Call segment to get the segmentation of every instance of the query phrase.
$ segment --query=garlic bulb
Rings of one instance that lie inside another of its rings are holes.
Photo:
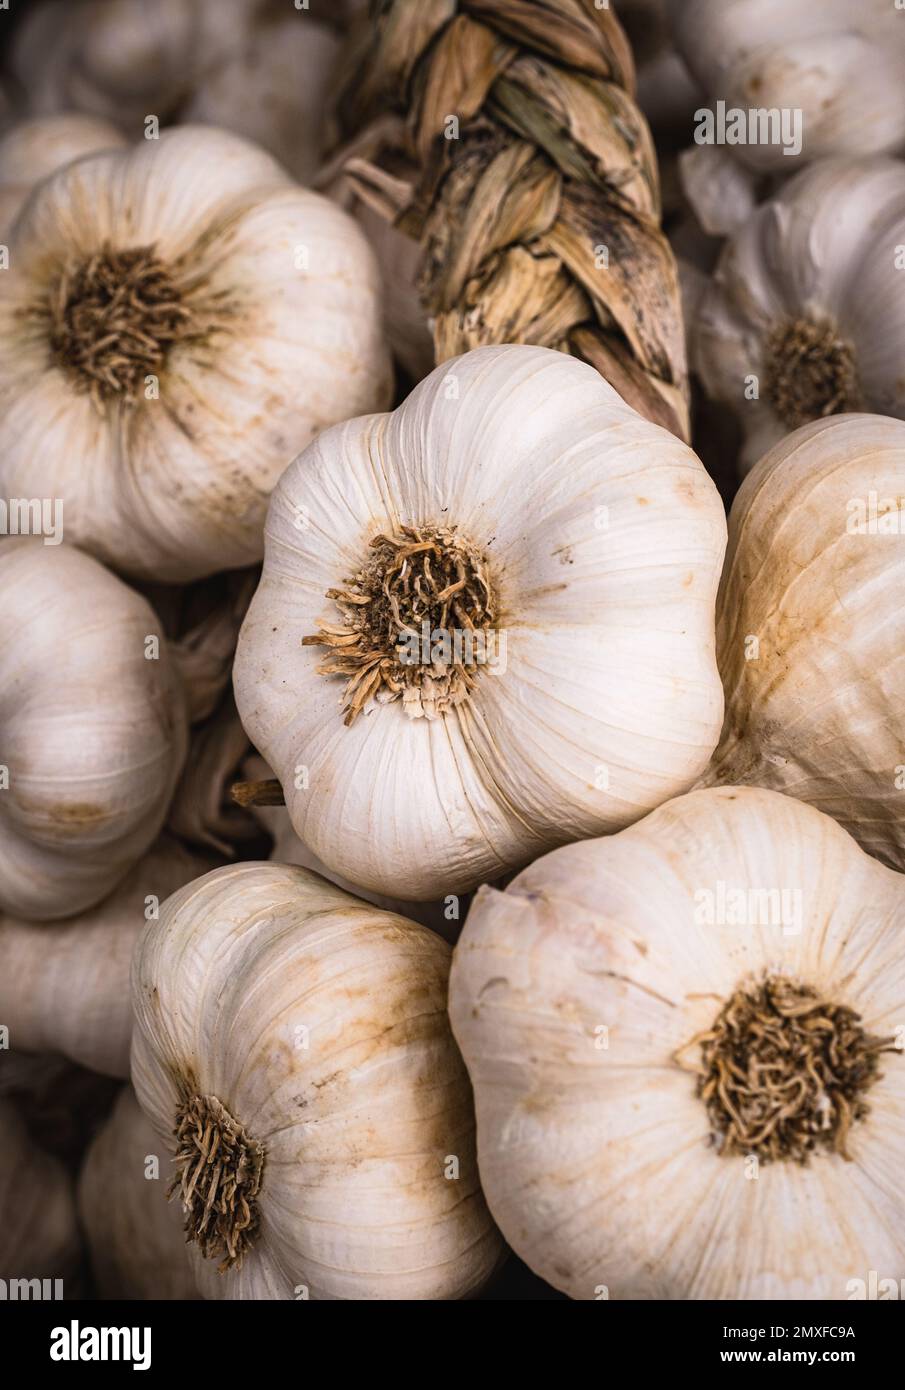
[[[76,1271],[80,1249],[71,1179],[60,1161],[34,1144],[16,1107],[8,1099],[0,1098],[0,1280],[62,1280],[65,1296],[69,1279]],[[55,1297],[53,1287],[39,1296]]]
[[[27,1053],[58,1053],[91,1070],[114,1077],[128,1078],[132,1020],[130,974],[132,952],[140,931],[172,892],[212,867],[213,861],[191,854],[172,839],[162,838],[103,903],[61,923],[35,924],[0,914],[0,1020],[7,1027],[10,1046]]]
[[[731,512],[729,549],[718,601],[717,650],[726,696],[726,716],[721,742],[706,777],[709,783],[750,783],[780,790],[815,805],[841,822],[866,850],[895,867],[905,869],[905,826],[902,816],[905,734],[905,621],[901,616],[902,534],[905,529],[905,422],[873,416],[854,415],[807,425],[784,440],[746,478]]]
[[[451,1019],[475,1088],[480,1173],[491,1209],[509,1243],[540,1276],[576,1299],[846,1299],[853,1280],[874,1270],[899,1280],[905,1258],[905,1201],[899,1177],[905,1158],[905,959],[900,944],[905,881],[867,857],[831,818],[775,792],[727,788],[679,797],[614,837],[563,847],[521,873],[504,893],[481,889],[455,952],[450,987]]]
[[[168,1160],[159,1141],[138,1104],[131,1086],[123,1088],[103,1129],[98,1133],[85,1157],[78,1181],[78,1212],[88,1245],[94,1278],[100,1298],[116,1299],[189,1300],[198,1298],[182,1227],[179,1201],[167,1201]]]
[[[0,541],[0,834],[4,849],[0,867],[0,911],[35,920],[59,918],[85,910],[105,897],[153,842],[161,827],[186,751],[184,697],[157,622],[147,603],[92,559],[65,545],[46,545],[34,537]]]
[[[243,40],[258,0],[218,0],[215,7],[203,0],[156,0],[149,6],[145,0],[45,0],[29,8],[13,41],[11,65],[33,113],[74,109],[114,119],[138,136],[140,123],[150,114],[165,122],[177,113],[201,75],[228,57]]]
[[[695,366],[709,394],[733,407],[747,436],[743,462],[748,466],[793,428],[817,418],[863,409],[905,418],[905,381],[899,368],[905,333],[901,289],[905,240],[905,161],[879,159],[822,161],[787,183],[745,221],[724,250],[713,283],[699,307],[694,344]]]
[[[9,226],[21,208],[34,185],[68,163],[93,153],[123,146],[126,140],[112,123],[100,118],[72,113],[60,115],[39,116],[17,122],[0,140],[0,231]]]
[[[244,728],[281,781],[296,834],[330,869],[367,890],[402,899],[427,900],[464,892],[567,840],[619,828],[695,781],[715,745],[723,704],[712,649],[714,595],[724,547],[725,519],[716,491],[695,455],[671,434],[641,418],[588,365],[546,348],[512,346],[478,349],[435,370],[394,414],[361,419],[327,432],[283,474],[269,510],[264,574],[240,635],[233,679]]]
[[[340,46],[339,34],[307,13],[289,7],[288,13],[262,17],[250,31],[246,45],[202,79],[184,113],[183,120],[219,125],[255,141],[277,158],[301,183],[309,183],[318,170],[330,101],[333,72]]]
[[[250,1299],[445,1299],[466,1297],[479,1289],[499,1258],[500,1245],[477,1184],[470,1089],[445,1015],[449,949],[438,937],[402,918],[375,910],[304,870],[269,864],[245,864],[212,873],[173,895],[138,943],[133,968],[133,1080],[139,1101],[162,1141],[177,1135],[176,1161],[199,1288],[208,1297]],[[204,1161],[215,1144],[219,1162]]]
[[[371,253],[351,219],[326,200],[295,185],[267,154],[235,136],[206,127],[179,127],[124,153],[101,154],[67,166],[38,187],[11,231],[9,269],[0,279],[0,496],[39,497],[52,493],[66,502],[66,538],[127,574],[176,583],[259,560],[268,494],[285,465],[322,427],[385,403],[390,386],[380,326],[379,288]]]
[[[866,155],[897,150],[905,146],[905,113],[899,96],[905,76],[905,34],[898,5],[885,0],[777,0],[684,0],[672,11],[676,40],[686,63],[708,95],[712,109],[721,100],[728,111],[759,109],[800,112],[803,141],[800,155],[785,155],[782,142],[733,144],[733,153],[750,165],[786,174],[797,162],[834,154]]]

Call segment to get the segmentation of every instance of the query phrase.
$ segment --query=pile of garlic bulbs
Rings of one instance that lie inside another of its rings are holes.
[[[149,117],[162,124],[186,120],[219,126],[259,142],[302,182],[308,183],[316,171],[329,128],[329,88],[341,46],[341,30],[346,21],[342,5],[316,0],[297,5],[261,0],[157,0],[151,6],[144,0],[39,0],[27,13],[14,41],[11,64],[23,112],[33,116],[76,112],[112,120],[133,139],[139,137]]]
[[[804,138],[800,153],[788,156],[777,143],[741,143],[734,148],[739,158],[758,168],[786,174],[786,166],[831,155],[867,155],[898,152],[905,148],[905,117],[899,97],[905,74],[905,33],[900,6],[885,0],[749,0],[685,0],[674,6],[673,23],[679,51],[711,102],[723,101],[728,109],[799,110]]]
[[[0,1283],[46,1280],[59,1297],[152,1303],[520,1299],[837,1302],[873,1272],[884,1286],[905,1276],[905,608],[905,324],[899,278],[905,271],[905,9],[879,0],[309,0],[37,0],[15,16],[0,67]],[[720,103],[801,116],[803,140],[794,158],[756,132],[753,144],[695,143],[699,117]]]

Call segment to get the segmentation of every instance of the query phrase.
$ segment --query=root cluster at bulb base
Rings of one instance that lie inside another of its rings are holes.
[[[192,312],[152,246],[118,251],[106,246],[87,260],[64,268],[52,289],[43,311],[47,316],[51,359],[65,370],[78,390],[90,393],[100,410],[114,398],[133,405],[139,398],[147,376],[159,374],[173,345],[196,335],[199,330]]]
[[[239,1267],[245,1254],[252,1247],[260,1224],[257,1198],[261,1185],[265,1152],[215,1096],[195,1094],[187,1097],[178,1111],[174,1132],[178,1146],[174,1161],[177,1171],[167,1196],[178,1192],[184,1209],[186,1240],[196,1242],[204,1258],[218,1259],[220,1272]]]
[[[676,1062],[697,1074],[697,1092],[710,1118],[712,1140],[720,1155],[754,1155],[763,1163],[785,1160],[805,1165],[813,1153],[827,1150],[848,1160],[847,1140],[852,1127],[869,1113],[865,1093],[879,1077],[879,1054],[897,1051],[895,1039],[867,1035],[855,1010],[828,1002],[813,989],[776,974],[736,990],[708,1030],[695,1036],[675,1056]],[[701,1062],[690,1065],[682,1059],[692,1047],[700,1045]]]
[[[780,420],[792,430],[814,420],[864,408],[859,384],[853,347],[830,322],[801,318],[784,320],[773,326],[765,346],[765,394]]]
[[[344,581],[346,587],[326,592],[339,609],[339,622],[319,622],[319,633],[305,637],[302,644],[328,647],[330,655],[319,668],[323,674],[345,676],[344,705],[345,723],[350,726],[371,698],[382,704],[401,699],[405,711],[410,717],[436,719],[464,701],[472,690],[498,619],[498,603],[489,577],[487,556],[459,534],[453,525],[402,526],[394,535],[379,534],[371,541],[369,554],[360,571]],[[411,651],[423,645],[426,632],[430,658],[411,660]],[[436,633],[449,639],[439,655],[429,636]]]

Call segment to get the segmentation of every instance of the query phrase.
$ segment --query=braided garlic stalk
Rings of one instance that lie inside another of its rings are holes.
[[[339,107],[347,141],[341,165],[357,196],[421,246],[418,293],[430,325],[437,363],[480,345],[510,342],[537,344],[568,352],[591,363],[635,409],[687,439],[689,426],[685,351],[676,267],[660,225],[659,182],[651,135],[634,99],[634,70],[630,47],[612,11],[589,0],[377,0],[351,56]]]

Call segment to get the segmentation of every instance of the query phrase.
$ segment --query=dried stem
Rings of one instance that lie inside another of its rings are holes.
[[[276,779],[268,779],[260,781],[246,781],[234,783],[230,790],[232,800],[238,805],[246,808],[254,806],[285,806],[285,796],[280,782]]]
[[[159,374],[173,345],[196,335],[200,329],[163,263],[156,257],[153,246],[116,252],[107,246],[86,261],[63,269],[44,308],[49,320],[49,343],[54,360],[67,371],[80,391],[90,392],[100,411],[114,397],[134,405],[147,376]]]
[[[450,526],[402,527],[395,536],[379,535],[372,540],[369,558],[358,574],[344,581],[347,587],[326,592],[339,608],[340,622],[319,622],[320,633],[303,638],[303,645],[321,645],[330,649],[330,657],[319,669],[323,674],[347,677],[344,693],[345,724],[351,725],[372,696],[382,704],[402,698],[405,712],[412,717],[438,718],[467,698],[492,642],[498,607],[489,577],[487,557]]]
[[[863,398],[859,387],[853,346],[840,337],[834,324],[803,319],[781,321],[772,329],[766,344],[766,370],[765,393],[779,418],[792,430],[813,420],[863,408]]]
[[[739,988],[720,1012],[711,1028],[688,1042],[673,1059],[689,1069],[680,1058],[693,1046],[701,1045],[701,1063],[690,1068],[698,1075],[697,1093],[707,1107],[714,1143],[721,1155],[756,1155],[762,1163],[784,1160],[805,1164],[812,1153],[825,1149],[848,1159],[847,1140],[851,1127],[869,1113],[864,1094],[879,1077],[878,1062],[880,1053],[897,1051],[894,1039],[867,1035],[854,1009],[825,1001],[814,989],[774,975],[758,983]]]
[[[423,254],[419,291],[432,325],[437,362],[484,344],[522,342],[555,348],[581,357],[600,371],[634,408],[686,438],[688,432],[687,376],[677,272],[670,248],[660,228],[659,182],[651,134],[633,99],[634,73],[630,48],[612,9],[586,0],[378,0],[366,47],[353,56],[341,102],[349,153],[348,187],[420,244]],[[387,198],[387,175],[395,192]]]
[[[259,1223],[257,1197],[260,1190],[264,1160],[264,1148],[251,1138],[215,1096],[205,1095],[188,1096],[179,1111],[174,1132],[178,1146],[174,1161],[178,1170],[167,1196],[179,1191],[184,1211],[186,1238],[197,1243],[204,1258],[220,1259],[219,1272],[239,1267],[246,1252],[253,1246]]]

